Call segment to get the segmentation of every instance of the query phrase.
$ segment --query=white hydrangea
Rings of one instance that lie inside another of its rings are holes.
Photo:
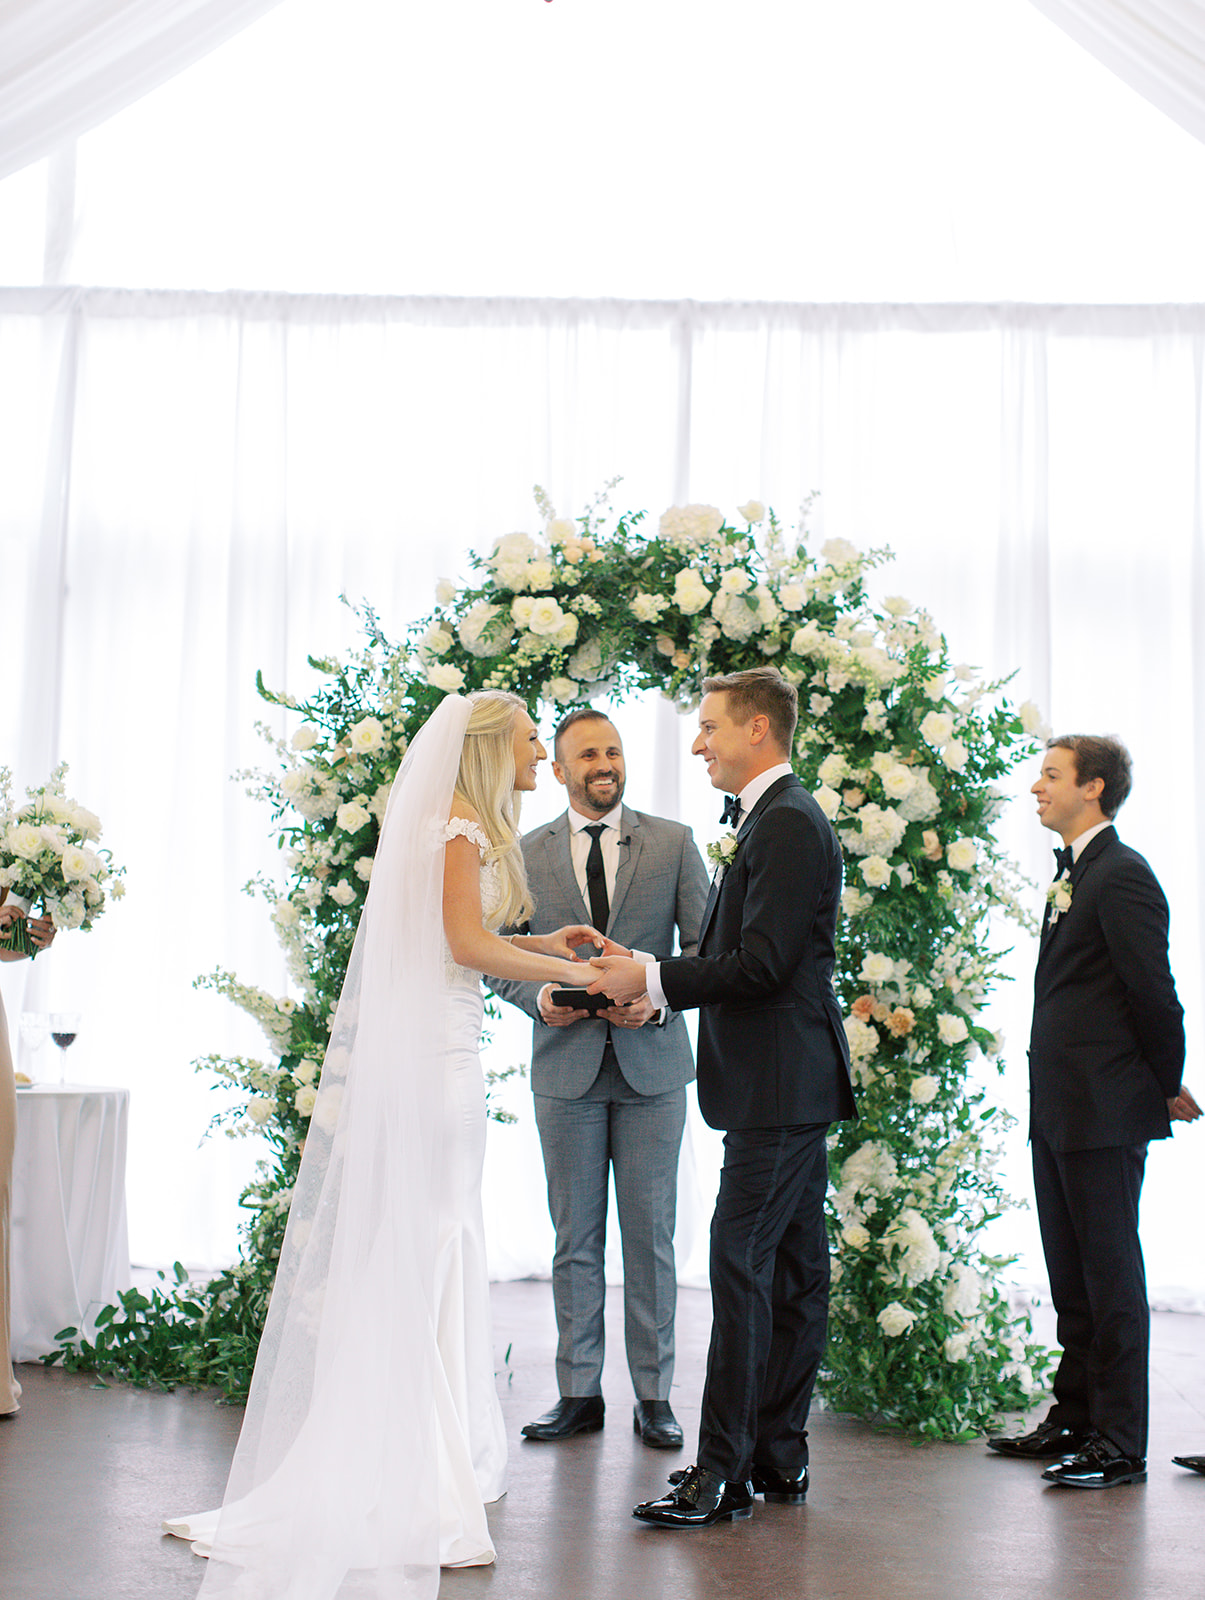
[[[884,1235],[883,1242],[898,1252],[896,1264],[903,1280],[913,1286],[924,1283],[935,1275],[941,1263],[941,1251],[929,1225],[923,1216],[913,1208],[905,1207]]]
[[[888,1147],[879,1141],[870,1140],[857,1148],[843,1163],[840,1172],[840,1189],[855,1194],[871,1194],[886,1196],[898,1186],[898,1169],[894,1156]]]
[[[947,1315],[970,1319],[978,1311],[984,1288],[984,1281],[979,1273],[967,1263],[957,1262],[953,1267],[943,1290],[943,1309]]]
[[[862,806],[858,813],[857,824],[842,830],[842,837],[847,846],[854,854],[888,856],[899,846],[906,832],[906,822],[898,810],[890,806],[884,807],[871,803]]]
[[[503,607],[484,601],[477,601],[461,618],[457,630],[461,644],[471,654],[479,658],[487,658],[503,653],[513,636],[514,628],[508,623],[487,633],[487,629],[494,619],[503,614]]]
[[[924,822],[936,817],[940,810],[940,799],[937,791],[929,780],[928,769],[913,769],[913,784],[909,791],[898,803],[897,810],[905,822]]]
[[[813,793],[814,798],[826,817],[830,821],[834,820],[840,808],[841,802],[841,796],[837,791],[822,783]]]
[[[670,507],[662,515],[659,522],[659,532],[662,539],[677,546],[701,546],[713,540],[723,526],[723,513],[715,506],[693,503],[688,505]]]

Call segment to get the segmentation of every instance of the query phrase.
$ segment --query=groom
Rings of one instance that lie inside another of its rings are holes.
[[[625,1004],[648,994],[653,1004],[700,1008],[697,1067],[699,1105],[709,1125],[725,1130],[725,1154],[711,1236],[712,1333],[702,1405],[698,1457],[665,1497],[634,1508],[641,1520],[674,1527],[697,1527],[750,1515],[754,1493],[781,1503],[803,1503],[809,1479],[805,1421],[826,1335],[830,1260],[823,1211],[827,1177],[826,1135],[831,1121],[855,1116],[842,1015],[832,985],[842,865],[836,833],[789,766],[798,709],[796,691],[774,668],[762,668],[706,679],[693,752],[704,760],[713,787],[734,793],[736,845],[727,865],[718,870],[703,917],[697,954],[649,964],[621,956],[596,959],[603,972],[591,988]]]

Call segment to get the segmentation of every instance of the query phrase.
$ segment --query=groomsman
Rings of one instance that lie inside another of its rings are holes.
[[[527,1439],[550,1442],[602,1428],[605,1410],[601,1387],[604,1346],[604,1255],[610,1176],[614,1175],[624,1266],[625,1343],[635,1395],[634,1426],[645,1445],[679,1449],[684,1437],[668,1401],[673,1372],[676,1277],[673,1243],[679,1153],[685,1118],[685,1086],[695,1075],[690,1045],[682,1016],[644,1000],[594,1011],[553,1003],[551,987],[491,979],[491,988],[535,1019],[531,1078],[556,1242],[552,1278],[558,1333],[556,1406],[521,1430]],[[676,946],[693,953],[707,892],[707,876],[689,827],[623,806],[626,777],[622,741],[610,719],[588,707],[566,714],[555,732],[553,772],[568,791],[568,810],[553,823],[530,832],[522,844],[536,909],[531,923],[536,932],[584,920],[622,945],[669,957]]]
[[[1036,1203],[1062,1354],[1053,1384],[1055,1402],[1036,1430],[1020,1437],[987,1440],[998,1453],[1033,1460],[1058,1460],[1042,1477],[1061,1486],[1096,1489],[1146,1481],[1149,1315],[1138,1216],[1148,1141],[1169,1137],[1171,1120],[1194,1121],[1201,1111],[1181,1081],[1185,1050],[1183,1019],[1168,959],[1169,910],[1148,862],[1119,839],[1112,821],[1131,790],[1129,751],[1113,737],[1069,735],[1049,741],[1034,793],[1041,823],[1061,837],[1039,948],[1030,1049],[1031,1139]]]

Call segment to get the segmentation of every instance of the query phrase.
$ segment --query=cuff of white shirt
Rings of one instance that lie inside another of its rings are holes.
[[[646,968],[646,987],[649,999],[660,1013],[664,1013],[669,1004],[660,983],[660,962],[653,959],[651,955],[633,950],[633,957],[643,963]],[[657,1022],[664,1022],[664,1015],[659,1015]]]

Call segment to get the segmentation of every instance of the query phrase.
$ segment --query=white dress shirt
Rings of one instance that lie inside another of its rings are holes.
[[[741,805],[741,815],[736,831],[738,837],[748,819],[749,814],[760,799],[773,784],[783,777],[794,773],[790,762],[783,762],[761,772],[740,791],[738,798]],[[647,960],[646,985],[651,1003],[659,1008],[666,1008],[669,1004],[660,983],[660,962]],[[633,951],[635,959],[645,959],[641,953]]]

